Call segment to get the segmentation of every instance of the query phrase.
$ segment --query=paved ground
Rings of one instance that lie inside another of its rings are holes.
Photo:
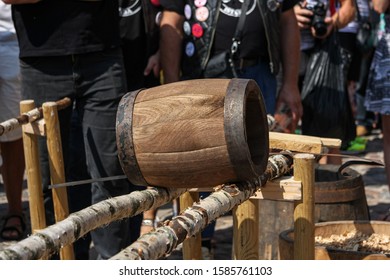
[[[370,214],[372,220],[380,220],[382,216],[388,212],[390,208],[390,197],[383,167],[375,167],[367,165],[358,165],[351,168],[356,169],[362,176],[364,181],[367,200],[369,208]],[[215,241],[216,245],[213,254],[213,259],[231,259],[232,245],[232,215],[227,215],[217,220],[215,236]],[[369,141],[367,147],[366,153],[359,155],[359,157],[370,159],[383,161],[383,146],[380,131],[374,131],[373,134],[367,137]],[[1,177],[0,175],[0,217],[6,214],[7,204]],[[165,206],[159,210],[158,215],[161,219],[169,218],[172,213],[170,205]],[[26,184],[23,193],[24,211],[29,218],[28,199]],[[180,247],[168,258],[173,259],[181,259],[181,254]],[[0,238],[0,249],[10,244],[9,242],[3,242]],[[92,258],[94,258],[93,249],[92,247]],[[344,161],[349,159],[345,157]]]

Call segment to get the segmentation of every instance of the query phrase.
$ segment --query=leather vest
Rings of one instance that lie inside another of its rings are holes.
[[[158,17],[161,16],[162,7],[153,5],[150,0],[142,0],[141,2],[145,27],[145,33],[147,36],[147,48],[148,52],[150,55],[155,53],[158,49],[159,43],[159,34]]]
[[[214,40],[215,30],[220,12],[221,0],[208,0],[205,5],[208,10],[208,15],[206,20],[201,22],[202,21],[197,20],[196,13],[197,8],[194,4],[194,0],[185,0],[186,4],[184,29],[182,66],[181,67],[183,74],[183,79],[193,79],[202,77],[202,72],[205,68],[210,57],[212,46]],[[270,61],[270,69],[272,73],[276,75],[279,71],[280,57],[280,32],[279,28],[280,8],[273,12],[267,7],[267,0],[255,0],[260,11],[267,39],[267,51]],[[195,23],[202,27],[202,36],[196,39],[190,27],[194,28]],[[187,23],[187,31],[185,26]]]

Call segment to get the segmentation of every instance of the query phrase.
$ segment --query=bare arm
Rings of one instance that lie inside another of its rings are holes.
[[[372,0],[373,4],[373,9],[379,13],[384,13],[389,7],[389,0]]]
[[[183,21],[184,21],[183,17],[175,12],[169,11],[164,11],[163,14],[160,27],[160,57],[161,67],[163,71],[164,79],[164,83],[169,83],[178,81],[180,77],[180,66],[182,50],[182,41],[183,37],[182,30]]]
[[[338,12],[331,17],[326,17],[324,21],[327,25],[327,33],[323,36],[316,36],[314,28],[311,29],[312,34],[316,37],[323,38],[327,37],[333,30],[336,25],[339,30],[344,27],[355,18],[355,6],[353,0],[340,0],[341,7]],[[304,0],[301,4],[294,7],[294,11],[298,22],[298,25],[301,29],[310,27],[310,21],[309,17],[313,15],[313,13],[305,8],[307,4]],[[389,1],[387,0],[374,0],[377,1]]]
[[[356,1],[354,0],[340,0],[341,7],[338,13],[337,13],[332,16],[332,20],[334,24],[337,24],[337,28],[341,29],[342,28],[344,27],[349,23],[354,20],[355,16],[355,6],[353,1]]]
[[[354,0],[340,0],[341,7],[340,7],[339,11],[335,13],[332,17],[326,17],[324,22],[328,25],[327,32],[324,36],[316,36],[317,37],[322,38],[326,38],[332,32],[334,28],[340,29],[344,27],[350,22],[354,20],[355,16],[355,6],[353,1],[356,1]],[[312,27],[312,33],[314,37],[315,33]]]
[[[298,87],[298,76],[299,70],[298,70],[300,58],[300,33],[295,14],[293,9],[291,9],[282,14],[280,23],[281,27],[281,35],[282,57],[283,79],[277,102],[276,109],[277,109],[285,103],[291,111],[293,120],[290,133],[294,131],[297,124],[302,115],[303,110],[302,109],[301,99]]]

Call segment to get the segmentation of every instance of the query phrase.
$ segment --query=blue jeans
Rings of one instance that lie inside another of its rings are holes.
[[[125,78],[123,68],[122,55],[119,48],[106,51],[69,56],[49,57],[34,57],[21,59],[22,89],[23,99],[33,99],[38,107],[47,101],[55,101],[68,96],[77,103],[75,107],[81,121],[87,166],[90,178],[98,178],[123,174],[117,155],[116,138],[116,114],[118,105],[121,98],[126,92]],[[139,236],[139,224],[130,227],[130,219],[123,219],[93,231],[91,234],[94,245],[98,253],[98,258],[106,259],[111,257],[130,244],[132,239],[131,234]],[[126,180],[118,180],[114,181],[93,183],[91,188],[93,204],[111,197],[127,194],[136,188]],[[70,133],[72,110],[71,106],[59,112],[59,116],[65,166],[68,162],[68,146]],[[50,192],[46,189],[50,181],[45,139],[40,144],[43,183],[46,202],[50,203]]]
[[[272,115],[275,113],[277,88],[277,83],[276,76],[271,73],[268,62],[261,62],[260,64],[253,66],[241,69],[238,73],[239,78],[252,79],[256,81],[263,95],[267,113]]]

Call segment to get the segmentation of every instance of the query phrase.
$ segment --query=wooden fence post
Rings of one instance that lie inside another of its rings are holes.
[[[258,205],[256,201],[252,201],[249,199],[244,202],[233,209],[233,259],[242,260],[259,260],[259,220]]]
[[[65,172],[63,158],[60,128],[58,116],[57,105],[55,102],[47,102],[42,105],[44,119],[46,124],[47,137],[47,142],[51,179],[51,183],[56,184],[65,183]],[[69,215],[68,201],[66,187],[56,188],[52,190],[53,196],[53,202],[56,222],[63,220]],[[74,259],[73,245],[71,244],[61,248],[60,255],[61,259]]]
[[[314,260],[315,256],[314,253],[315,246],[314,245],[314,194],[315,178],[314,173],[315,157],[311,154],[298,154],[294,156],[294,180],[302,182],[302,199],[295,202],[294,213],[294,259],[299,260]]]
[[[201,260],[202,258],[201,243],[201,233],[200,233],[195,236],[188,239],[184,240],[182,248],[183,254],[183,259],[186,260]],[[192,207],[194,203],[199,201],[199,193],[197,192],[186,192],[180,196],[180,212],[184,211],[187,208]]]
[[[38,135],[33,134],[26,131],[27,124],[22,126],[23,132],[23,142],[25,158],[25,162],[28,185],[29,201],[30,217],[32,234],[37,230],[42,229],[46,227],[46,221],[43,197],[42,182],[40,165],[39,158],[38,139]],[[33,100],[25,100],[20,102],[20,110],[22,114],[31,110],[35,108],[35,104]]]

